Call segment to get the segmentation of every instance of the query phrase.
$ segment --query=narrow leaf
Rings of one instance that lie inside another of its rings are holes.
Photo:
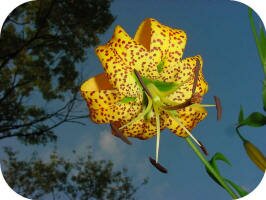
[[[235,190],[236,191],[237,191],[240,196],[243,197],[247,195],[249,193],[246,191],[241,187],[236,184],[230,180],[228,179],[223,179],[232,186]]]
[[[213,168],[216,172],[216,173],[220,175],[220,172],[217,165],[216,161],[219,160],[223,161],[229,165],[231,166],[231,163],[229,161],[222,153],[218,152],[212,157],[212,158],[209,162]],[[216,178],[217,177],[214,177],[212,173],[205,167],[206,170],[209,176],[219,185],[223,188],[223,187]]]
[[[248,12],[250,21],[251,27],[253,34],[256,44],[259,54],[262,64],[263,64],[263,60],[262,53],[263,55],[262,51],[259,38],[257,33],[254,21],[252,14],[252,10],[250,7]]]
[[[260,46],[262,53],[263,63],[265,69],[266,66],[266,37],[265,30],[263,26],[261,26],[260,29]]]
[[[212,158],[210,162],[211,162],[212,166],[214,163],[216,166],[215,167],[217,168],[216,160],[217,161],[218,160],[223,161],[229,165],[231,166],[231,163],[229,161],[222,153],[218,152],[212,157]]]
[[[263,89],[262,93],[263,103],[263,108],[265,112],[266,110],[266,77],[264,81],[263,84]],[[266,68],[266,64],[265,67]],[[266,71],[266,69],[264,70]],[[266,76],[266,74],[264,75]]]

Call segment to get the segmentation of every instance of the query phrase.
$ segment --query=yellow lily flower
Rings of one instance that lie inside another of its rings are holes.
[[[200,104],[203,96],[208,90],[208,85],[204,78],[202,71],[203,62],[200,55],[183,59],[182,58],[187,38],[186,34],[183,30],[171,28],[160,23],[154,19],[148,18],[142,22],[137,31],[134,38],[130,37],[120,25],[116,27],[113,36],[108,43],[97,48],[96,52],[104,68],[105,72],[89,79],[81,85],[81,91],[82,95],[87,102],[88,107],[90,111],[90,118],[97,123],[109,123],[112,125],[113,133],[120,132],[125,138],[132,137],[142,139],[149,139],[157,134],[156,157],[156,162],[158,162],[160,131],[167,128],[180,137],[184,137],[191,136],[201,147],[201,144],[194,138],[190,132],[197,124],[207,116],[207,112],[205,108],[212,105],[204,105]]]

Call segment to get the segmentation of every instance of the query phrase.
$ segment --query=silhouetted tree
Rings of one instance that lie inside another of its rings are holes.
[[[96,199],[121,200],[128,199],[126,200],[134,199],[134,195],[138,188],[133,186],[131,177],[127,176],[125,169],[118,171],[114,171],[113,164],[109,161],[94,161],[92,158],[90,153],[86,156],[78,158],[72,162],[61,157],[55,152],[50,155],[49,161],[44,162],[38,158],[34,153],[29,161],[22,160],[18,160],[17,153],[9,148],[5,148],[6,159],[2,160],[3,173],[8,184],[18,193],[26,197],[33,199],[54,199],[58,200],[62,199],[81,200]],[[144,182],[140,186],[148,182],[144,178]]]
[[[85,60],[87,48],[94,46],[99,43],[98,35],[104,33],[115,19],[109,11],[111,0],[40,0],[27,3],[15,9],[7,18],[3,26],[0,41],[0,139],[11,137],[18,137],[27,144],[45,143],[55,140],[56,136],[52,129],[65,122],[80,122],[77,120],[87,116],[78,109],[79,95],[78,90],[81,80],[77,65]]]

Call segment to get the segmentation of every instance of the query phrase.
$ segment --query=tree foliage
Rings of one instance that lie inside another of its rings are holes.
[[[87,49],[96,45],[99,43],[99,35],[105,32],[115,19],[109,11],[111,0],[75,0],[71,1],[51,0],[40,0],[27,3],[15,9],[7,18],[3,26],[0,41],[0,139],[17,136],[23,141],[28,144],[43,143],[56,139],[54,128],[65,122],[78,122],[78,119],[86,116],[78,108],[79,97],[78,88],[81,81],[81,77],[77,68],[78,64],[83,62],[86,58],[86,53]]]
[[[73,200],[104,199],[112,200],[127,199],[134,199],[134,195],[138,188],[133,186],[131,177],[127,176],[126,170],[116,171],[113,168],[113,164],[109,161],[94,161],[89,153],[85,156],[79,158],[72,162],[61,157],[54,151],[50,156],[49,161],[45,162],[38,158],[34,153],[28,161],[22,160],[18,160],[16,152],[9,148],[5,148],[6,159],[2,160],[5,178],[8,184],[18,193],[26,197],[33,199],[69,199]],[[143,185],[147,182],[144,180]]]

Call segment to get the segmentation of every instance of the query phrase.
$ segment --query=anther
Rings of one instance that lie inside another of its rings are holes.
[[[214,96],[215,104],[216,104],[217,116],[217,120],[221,120],[222,114],[222,109],[221,102],[219,98],[220,97]]]
[[[208,152],[206,148],[203,144],[201,144],[203,143],[198,140],[199,144],[200,142],[200,147],[203,153],[207,156],[208,156]]]
[[[167,169],[153,159],[154,158],[149,157],[149,159],[152,165],[161,172],[163,173],[167,173],[168,172]]]
[[[124,142],[129,145],[133,144],[128,140],[126,136],[124,136],[122,132],[112,123],[110,123],[110,126],[114,135],[117,137],[118,137]]]

